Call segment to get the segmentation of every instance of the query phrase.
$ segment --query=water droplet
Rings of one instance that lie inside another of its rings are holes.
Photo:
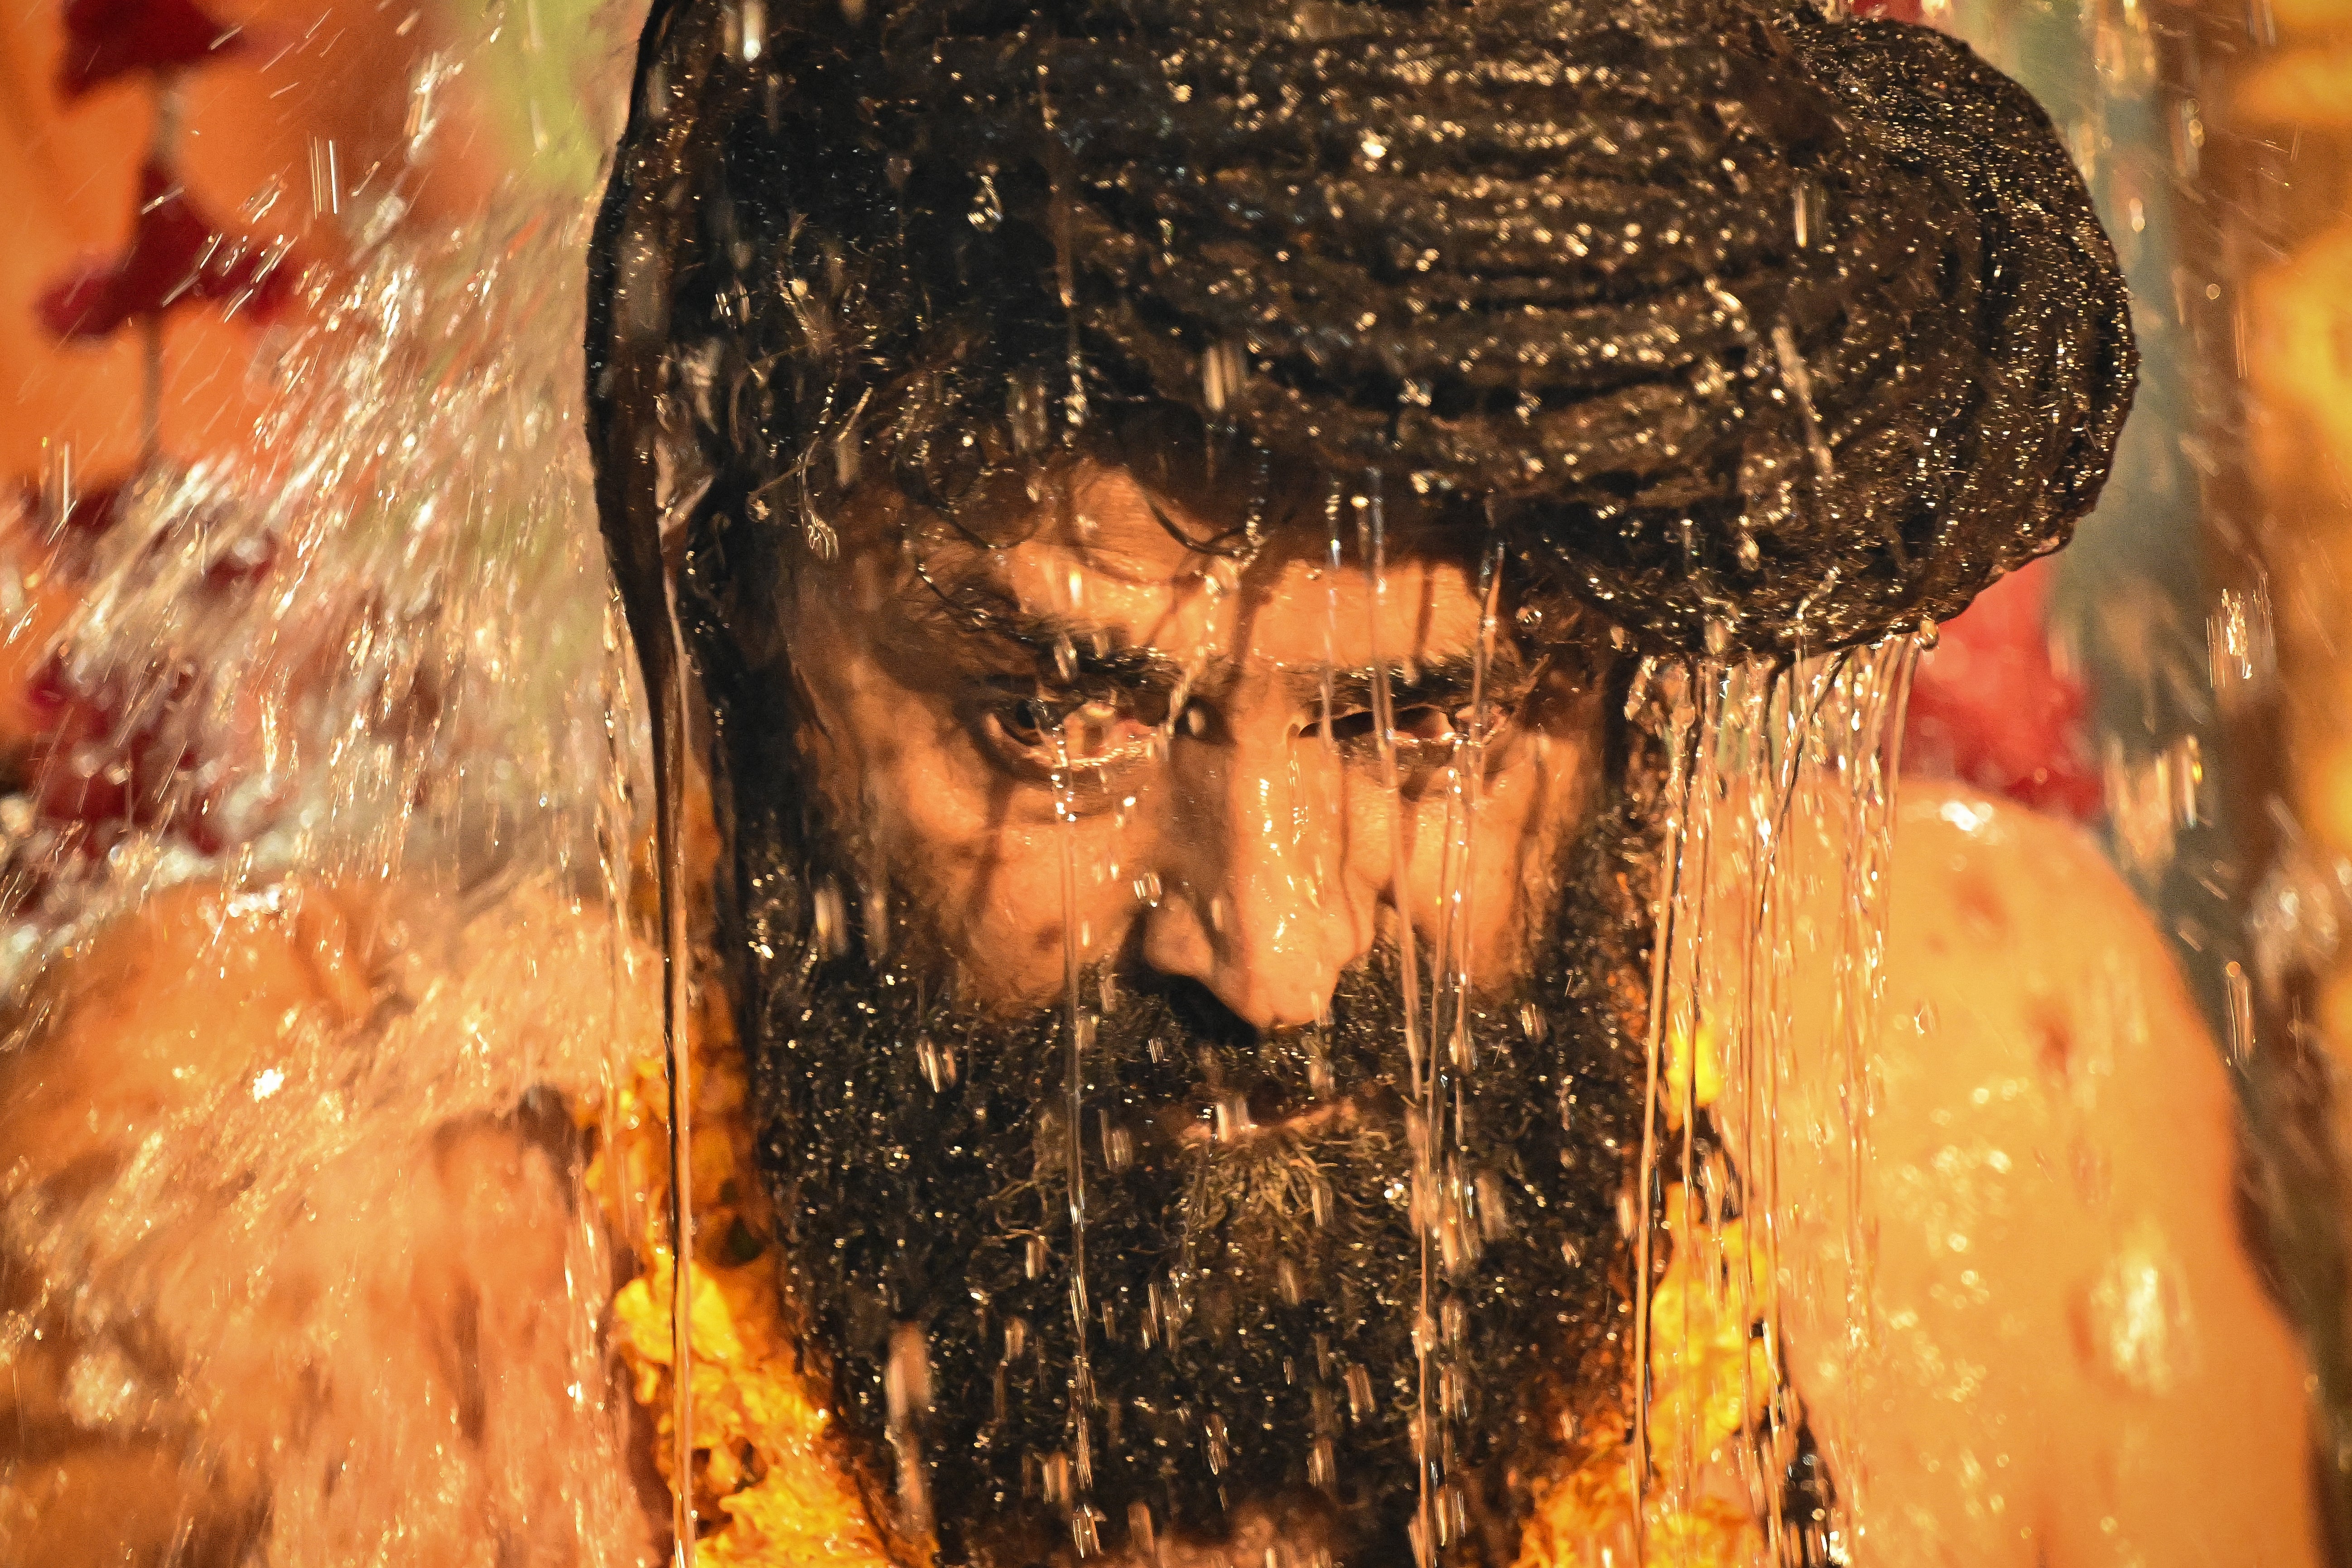
[[[992,231],[1001,224],[1003,216],[1001,200],[994,185],[992,174],[982,173],[973,205],[968,216],[971,226],[984,233]],[[845,5],[855,3],[862,9],[863,0],[845,0]]]
[[[2259,582],[2249,590],[2224,589],[2207,624],[2210,681],[2224,713],[2239,712],[2268,689],[2277,674],[2275,637],[2267,584]]]
[[[1308,1478],[1311,1485],[1329,1490],[1337,1486],[1336,1446],[1329,1436],[1318,1436],[1313,1440],[1309,1453]]]
[[[2239,962],[2232,960],[2226,963],[2224,973],[2229,1053],[2233,1063],[2242,1069],[2251,1063],[2255,1048],[2255,1017],[2252,985],[2246,971]]]
[[[1343,1383],[1347,1394],[1351,1419],[1359,1423],[1365,1420],[1373,1408],[1373,1394],[1369,1373],[1361,1364],[1349,1363],[1343,1375]]]
[[[2198,1363],[2193,1319],[2179,1266],[2150,1223],[2143,1222],[2105,1263],[2082,1296],[2088,1346],[2095,1366],[2130,1391],[2147,1395],[2169,1393]]]
[[[838,958],[847,947],[847,927],[843,898],[838,884],[829,878],[821,881],[813,891],[812,901],[815,944],[821,954],[827,958]]]
[[[1123,1172],[1131,1164],[1133,1157],[1133,1136],[1128,1129],[1113,1121],[1109,1111],[1098,1111],[1100,1137],[1106,1164],[1113,1173]]]
[[[919,1324],[901,1323],[894,1330],[885,1370],[885,1392],[887,1424],[887,1437],[897,1460],[897,1489],[901,1526],[916,1535],[928,1535],[932,1525],[926,1471],[921,1456],[920,1426],[930,1406],[931,1392],[928,1341]]]

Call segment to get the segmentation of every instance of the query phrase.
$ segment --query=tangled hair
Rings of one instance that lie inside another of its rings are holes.
[[[657,0],[644,33],[632,113],[592,250],[591,396],[604,524],[639,630],[657,612],[664,519],[716,597],[795,537],[824,543],[840,493],[877,461],[911,499],[950,514],[982,476],[1114,437],[1126,409],[1172,410],[1283,468],[1407,486],[1502,537],[1528,572],[1591,603],[1647,652],[1746,654],[1830,649],[1955,613],[1994,575],[2062,543],[2103,483],[2136,374],[2124,283],[2078,177],[2038,106],[1957,41],[1900,23],[1830,21],[1797,0]]]

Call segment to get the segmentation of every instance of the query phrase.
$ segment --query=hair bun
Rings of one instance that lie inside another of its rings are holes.
[[[856,416],[921,490],[949,447],[973,463],[1034,449],[1003,388],[1062,384],[1069,405],[1133,397],[1185,405],[1283,457],[1341,473],[1373,468],[1505,531],[1526,560],[1657,651],[1762,653],[1846,646],[1956,612],[1996,574],[2063,543],[2104,482],[2136,374],[2125,287],[2111,247],[2050,121],[2019,87],[1934,31],[1743,0],[1469,0],[1468,4],[1269,5],[1259,0],[871,5],[851,24],[831,3],[783,12],[761,50],[727,47],[717,0],[667,0],[648,25],[637,102],[605,212],[591,357],[609,361],[632,210],[670,247],[666,343],[717,370],[728,414],[704,420],[708,462],[751,468],[715,494],[757,490]],[[766,328],[706,300],[772,298],[784,288],[800,302]],[[725,370],[783,357],[799,366],[790,393]]]

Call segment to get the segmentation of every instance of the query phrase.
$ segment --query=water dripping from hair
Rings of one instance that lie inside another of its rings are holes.
[[[1055,777],[1056,832],[1059,846],[1066,1057],[1064,1154],[1070,1235],[1068,1300],[1074,1336],[1069,1390],[1069,1431],[1072,1444],[1069,1518],[1074,1547],[1080,1560],[1099,1551],[1095,1512],[1090,1505],[1093,1474],[1091,1411],[1094,1404],[1087,1257],[1087,1198],[1084,1163],[1085,1065],[1095,1021],[1082,996],[1080,983],[1082,963],[1074,768],[1066,728],[1058,732]]]
[[[1635,1185],[1633,1349],[1631,1397],[1633,1438],[1626,1450],[1630,1495],[1635,1501],[1631,1521],[1634,1563],[1645,1562],[1647,1542],[1646,1515],[1639,1501],[1647,1495],[1654,1438],[1649,1416],[1652,1350],[1651,1303],[1656,1272],[1655,1240],[1658,1218],[1654,1179],[1659,1157],[1662,1071],[1669,1008],[1668,983],[1685,876],[1688,824],[1694,805],[1691,758],[1699,732],[1689,695],[1691,671],[1645,660],[1636,691],[1663,686],[1667,705],[1666,737],[1670,769],[1664,790],[1666,818],[1656,898],[1657,929],[1653,949],[1648,1024],[1645,1035],[1641,1154]]]
[[[694,1217],[691,1112],[693,1087],[689,1030],[692,955],[689,938],[684,816],[685,716],[691,695],[685,638],[678,619],[675,580],[665,574],[666,689],[652,702],[656,769],[656,843],[663,970],[663,1049],[667,1095],[669,1180],[667,1221],[672,1250],[670,1303],[673,1444],[671,1455],[675,1560],[679,1568],[696,1568],[698,1554],[693,1479],[695,1447],[693,1389],[692,1297]]]
[[[1468,1269],[1485,1243],[1506,1224],[1498,1184],[1480,1185],[1463,1104],[1473,1089],[1477,1064],[1471,1022],[1473,910],[1469,901],[1489,722],[1487,698],[1500,589],[1501,546],[1496,542],[1481,552],[1476,585],[1479,619],[1473,657],[1468,732],[1457,739],[1450,770],[1439,884],[1440,902],[1429,1010],[1431,1165],[1439,1178],[1436,1194],[1439,1258],[1448,1281]],[[1467,1301],[1447,1296],[1432,1314],[1424,1304],[1423,1329],[1427,1331],[1433,1316],[1440,1331],[1436,1447],[1439,1463],[1433,1520],[1436,1546],[1447,1545],[1465,1529],[1462,1494],[1448,1476],[1453,1465],[1451,1422],[1455,1414],[1479,1408],[1462,1350],[1468,1339]],[[1450,1098],[1454,1114],[1443,1116]]]
[[[1874,1352],[1874,1307],[1867,1262],[1870,1061],[1883,970],[1885,866],[1891,847],[1895,748],[1914,649],[1909,637],[1870,647],[1799,660],[1646,665],[1637,688],[1669,750],[1660,848],[1635,1254],[1635,1394],[1630,1482],[1649,1505],[1633,1519],[1637,1557],[1659,1542],[1642,1539],[1729,1489],[1744,1495],[1761,1528],[1765,1562],[1836,1562],[1855,1538],[1866,1464],[1854,1447],[1852,1399]],[[1670,1402],[1681,1414],[1665,1425],[1663,1378],[1684,1375],[1703,1340],[1729,1316],[1762,1351],[1737,1369],[1746,1429],[1722,1448],[1703,1439],[1693,1398]],[[1782,1258],[1821,1258],[1843,1279],[1823,1295],[1840,1343],[1822,1346],[1843,1373],[1801,1407],[1790,1383]],[[1783,1189],[1783,1156],[1811,1156],[1815,1141],[1840,1181],[1845,1208],[1840,1235]],[[1817,942],[1828,947],[1832,1012],[1814,1038],[1796,1033],[1795,957]],[[1791,1460],[1811,1443],[1835,1483],[1809,1516],[1789,1513]],[[1667,1280],[1677,1280],[1681,1312],[1653,1316]],[[1825,922],[1812,900],[1833,900]]]
[[[1445,1415],[1435,1388],[1440,1223],[1437,1154],[1444,1131],[1437,1052],[1424,1049],[1418,1019],[1422,1005],[1416,936],[1412,925],[1403,800],[1396,749],[1393,691],[1381,633],[1388,599],[1384,507],[1381,474],[1370,469],[1363,475],[1364,491],[1349,499],[1357,514],[1359,553],[1372,584],[1368,623],[1368,658],[1371,668],[1373,726],[1390,826],[1391,897],[1396,918],[1402,1023],[1412,1082],[1409,1137],[1412,1152],[1412,1213],[1419,1256],[1419,1288],[1413,1329],[1416,1410],[1412,1431],[1418,1493],[1411,1530],[1414,1557],[1422,1568],[1434,1564],[1438,1542],[1437,1496],[1444,1449],[1439,1436]]]

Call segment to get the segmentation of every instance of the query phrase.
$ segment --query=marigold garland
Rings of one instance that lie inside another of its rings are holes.
[[[694,1190],[716,1198],[697,1207],[699,1254],[688,1268],[698,1514],[720,1522],[698,1541],[698,1557],[711,1568],[891,1567],[891,1558],[835,1446],[828,1413],[804,1377],[782,1318],[772,1259],[767,1258],[741,1062],[725,1011],[705,998],[691,1028],[691,1074],[695,1088]],[[637,1060],[604,1119],[605,1137],[589,1179],[636,1252],[640,1272],[619,1291],[614,1303],[617,1347],[633,1377],[635,1397],[655,1413],[656,1464],[673,1489],[672,1254],[667,1233],[667,1089],[663,1061],[656,1057]]]
[[[720,1522],[698,1541],[699,1558],[715,1568],[795,1568],[811,1563],[890,1568],[894,1561],[845,1465],[820,1396],[802,1373],[767,1256],[740,1056],[724,1011],[704,999],[693,1029],[696,1190],[717,1197],[698,1210],[702,1252],[690,1271],[698,1511]],[[1754,1427],[1780,1381],[1767,1342],[1750,1329],[1769,1310],[1770,1272],[1738,1218],[1696,1226],[1694,1238],[1680,1236],[1681,1216],[1696,1212],[1679,1184],[1666,1189],[1664,1215],[1676,1244],[1649,1302],[1651,1431],[1683,1436],[1703,1459]],[[645,1058],[614,1099],[591,1181],[635,1249],[641,1271],[614,1299],[618,1349],[634,1377],[635,1397],[656,1413],[655,1460],[672,1487],[671,1255],[666,1238],[667,1097],[661,1059]],[[1581,1440],[1559,1476],[1538,1485],[1515,1568],[1615,1568],[1633,1563],[1633,1483],[1628,1433],[1610,1429]],[[1706,1490],[1675,1496],[1654,1462],[1639,1509],[1651,1558],[1699,1568],[1733,1568],[1762,1562],[1765,1537],[1747,1500]],[[1723,1073],[1704,1028],[1696,1054],[1671,1041],[1667,1068],[1670,1102],[1711,1103]],[[929,1568],[927,1542],[912,1568]]]

